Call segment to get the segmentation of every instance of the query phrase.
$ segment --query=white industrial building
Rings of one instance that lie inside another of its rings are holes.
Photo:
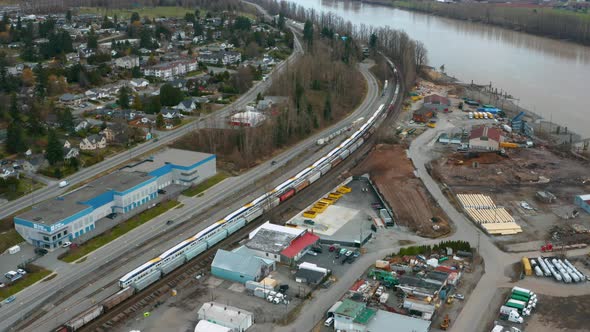
[[[125,214],[129,217],[137,213],[140,207],[151,206],[163,188],[173,184],[188,186],[198,183],[216,174],[216,159],[215,155],[176,149],[168,149],[153,156],[135,164],[126,166],[120,170],[104,176],[62,196],[39,203],[30,210],[14,217],[15,228],[24,239],[35,246],[50,249],[59,248],[63,242],[71,241],[95,229],[97,221],[112,213]]]
[[[251,127],[255,127],[261,124],[265,121],[266,117],[261,113],[253,111],[247,110],[247,111],[236,113],[230,117],[229,124],[233,126]]]
[[[232,332],[232,329],[204,320],[200,320],[196,326],[194,330],[194,332]]]
[[[207,302],[202,305],[198,312],[198,319],[207,321],[231,329],[231,331],[240,332],[245,331],[253,325],[254,319],[252,313],[238,308],[214,302]]]

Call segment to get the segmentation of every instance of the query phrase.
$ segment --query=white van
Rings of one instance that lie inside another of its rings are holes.
[[[325,320],[324,325],[328,327],[332,326],[334,322],[334,318],[333,317],[329,317],[329,318]]]
[[[68,182],[64,180],[65,181],[61,181],[59,184],[59,187],[62,188],[66,187],[68,184]]]

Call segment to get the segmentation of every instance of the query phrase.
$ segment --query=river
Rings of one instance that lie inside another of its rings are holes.
[[[590,138],[590,112],[583,96],[590,97],[590,48],[573,43],[555,40],[477,23],[455,20],[354,1],[318,0],[296,0],[297,4],[320,11],[330,11],[356,24],[379,26],[386,26],[405,31],[413,39],[422,41],[428,49],[429,65],[438,68],[444,64],[445,72],[463,82],[492,85],[507,92],[519,100],[519,105],[555,122],[568,127],[585,137]]]

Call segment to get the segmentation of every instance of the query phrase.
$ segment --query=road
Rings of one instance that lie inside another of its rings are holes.
[[[192,122],[173,131],[167,132],[155,140],[148,141],[122,153],[109,157],[105,160],[88,168],[83,169],[69,177],[65,178],[68,182],[70,187],[79,183],[82,183],[102,173],[117,167],[135,157],[164,146],[178,139],[189,132],[206,127],[209,121],[219,121],[224,119],[234,110],[238,110],[244,108],[247,104],[255,99],[258,93],[262,93],[271,85],[273,76],[279,74],[288,63],[293,63],[303,52],[299,38],[294,38],[294,50],[290,56],[284,61],[279,64],[273,69],[272,73],[266,81],[260,81],[247,92],[241,96],[233,103],[216,112],[203,117],[197,122]],[[53,184],[38,190],[13,201],[8,202],[0,206],[0,219],[8,217],[30,206],[32,200],[39,202],[58,196],[68,191],[68,187],[64,188],[59,188],[57,184]]]
[[[164,214],[90,254],[85,261],[77,264],[69,264],[58,271],[58,277],[40,284],[33,285],[17,295],[17,301],[0,309],[0,330],[9,328],[15,322],[27,317],[29,311],[42,307],[48,313],[30,330],[48,330],[60,324],[85,308],[113,293],[116,287],[113,282],[131,269],[136,267],[177,243],[180,239],[196,233],[279,183],[301,169],[303,164],[315,160],[338,144],[345,136],[336,139],[331,143],[319,149],[315,144],[317,139],[324,136],[327,131],[333,131],[347,126],[360,117],[365,117],[376,109],[381,101],[377,82],[365,64],[359,68],[368,83],[366,99],[350,116],[324,131],[316,134],[275,157],[276,165],[268,161],[239,176],[227,179],[209,190],[201,197],[186,198],[182,200],[184,206]],[[150,241],[159,236],[164,236],[167,231],[175,232],[164,222],[170,219],[177,220],[176,227],[184,221],[195,224],[190,231],[186,231],[168,241]],[[202,216],[203,211],[218,204],[222,206],[228,197],[241,196],[253,187],[258,187],[255,191],[230,206],[219,207],[211,216]],[[278,174],[269,185],[257,185],[257,181],[278,168]],[[299,162],[286,166],[293,158],[306,153],[314,153],[307,161]],[[69,296],[72,291],[76,294],[62,302],[57,300],[64,296]],[[103,274],[98,280],[89,281],[95,273]],[[149,249],[136,250],[149,241]]]

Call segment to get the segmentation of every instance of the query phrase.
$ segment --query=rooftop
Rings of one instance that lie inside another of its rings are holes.
[[[220,249],[217,252],[211,265],[213,267],[225,270],[236,271],[251,276],[257,276],[264,262],[261,258],[243,253],[227,251]]]
[[[469,139],[479,139],[477,138],[484,140],[491,139],[495,141],[500,142],[501,141],[502,133],[499,129],[495,128],[492,128],[484,126],[481,126],[473,128],[470,134]]]
[[[349,299],[345,299],[335,312],[335,314],[354,318],[364,310],[366,306],[364,303],[353,301]]]
[[[136,164],[127,166],[121,170],[128,172],[136,172],[136,171],[149,173],[166,165],[172,164],[183,167],[190,167],[214,155],[204,153],[178,149],[169,148],[151,156],[147,159]]]
[[[367,326],[367,332],[375,332],[392,330],[392,327],[395,326],[395,331],[402,332],[429,332],[430,322],[425,320],[382,310],[378,310],[369,322]]]
[[[438,95],[434,94],[432,95],[426,96],[424,99],[424,103],[439,104],[450,105],[450,102],[448,98]]]
[[[274,253],[278,254],[290,245],[292,240],[297,236],[290,234],[267,229],[260,229],[246,244],[247,247],[254,250],[257,250],[269,253]]]
[[[23,214],[18,215],[18,218],[45,225],[52,225],[94,206],[95,207],[101,206],[101,202],[106,202],[112,199],[113,192],[123,192],[153,178],[145,173],[135,172],[114,172],[89,183],[83,187],[60,197],[42,202]]]
[[[230,332],[231,330],[232,329],[216,324],[215,324],[205,320],[200,320],[196,326],[194,330],[194,332]]]
[[[303,269],[299,269],[295,274],[295,278],[300,278],[305,279],[307,283],[315,284],[319,282],[324,278],[325,274],[325,273],[318,271]]]
[[[366,308],[363,310],[355,317],[354,322],[363,325],[367,325],[367,324],[371,318],[373,318],[378,310],[370,308]],[[387,331],[387,329],[385,330],[375,330],[378,331]],[[396,330],[397,332],[397,327]]]
[[[291,243],[291,245],[282,251],[281,254],[287,257],[292,258],[294,257],[307,247],[315,243],[319,240],[318,236],[307,231],[304,235],[297,238]]]
[[[205,302],[198,311],[198,315],[204,319],[221,323],[226,322],[230,322],[234,325],[239,325],[253,315],[252,313],[238,308],[219,303],[213,302]]]

